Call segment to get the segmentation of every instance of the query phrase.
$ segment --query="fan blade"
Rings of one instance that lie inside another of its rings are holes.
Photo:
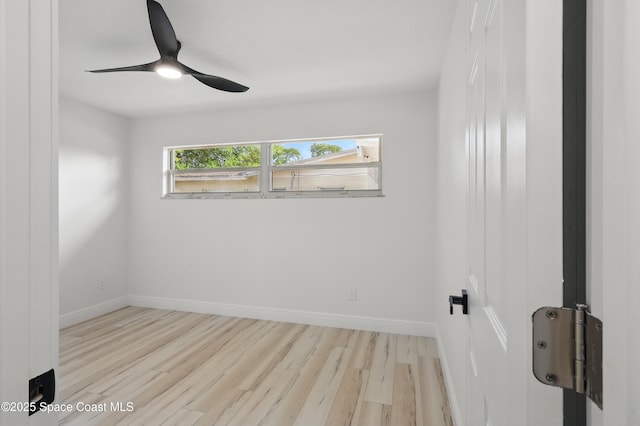
[[[202,83],[210,87],[220,90],[230,92],[245,92],[250,88],[245,86],[227,79],[220,77],[210,75],[198,74],[192,74],[192,76]]]
[[[124,71],[149,71],[154,72],[154,67],[157,61],[151,63],[131,66],[114,68],[103,69],[93,70],[87,70],[88,72],[97,73],[115,72]]]
[[[229,92],[245,92],[250,88],[243,85],[221,77],[205,74],[195,70],[179,62],[178,63],[182,68],[183,73],[192,76],[202,83],[213,88]]]
[[[190,74],[199,81],[204,84],[210,87],[220,90],[230,92],[245,92],[250,88],[245,86],[227,79],[220,77],[198,73],[196,74]]]
[[[162,6],[157,2],[153,0],[147,0],[147,5],[150,23],[151,28],[154,40],[159,52],[162,57],[166,56],[177,57],[178,52],[180,49],[180,45],[177,39],[173,28]]]

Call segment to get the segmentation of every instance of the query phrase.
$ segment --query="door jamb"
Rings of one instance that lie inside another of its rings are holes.
[[[564,280],[563,291],[563,307],[575,308],[578,303],[586,303],[586,84],[587,24],[586,19],[587,9],[585,0],[564,0],[563,5],[563,276]],[[563,390],[563,398],[564,426],[586,426],[586,397],[571,390]]]

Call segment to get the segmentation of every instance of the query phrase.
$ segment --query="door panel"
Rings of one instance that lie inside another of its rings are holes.
[[[469,360],[471,386],[479,390],[481,395],[470,391],[468,424],[506,424],[506,406],[505,369],[495,369],[491,364],[506,365],[507,335],[500,317],[503,295],[503,219],[502,112],[501,70],[502,66],[501,43],[501,13],[500,0],[474,2],[475,17],[472,21],[470,51],[474,59],[469,78],[468,102],[469,108],[469,194],[469,246],[471,252],[469,258],[469,282],[471,289]]]
[[[532,301],[543,300],[552,304],[561,304],[562,242],[561,238],[562,222],[562,161],[551,161],[545,156],[562,156],[561,110],[547,107],[549,102],[561,104],[561,100],[541,90],[546,83],[550,88],[561,79],[561,22],[546,17],[560,12],[552,2],[516,0],[471,0],[469,4],[470,32],[467,54],[469,58],[467,98],[467,134],[468,194],[467,201],[469,317],[468,322],[469,342],[467,425],[562,425],[561,394],[555,391],[555,403],[536,397],[544,386],[533,381],[530,361]],[[549,42],[553,43],[546,56],[536,49]],[[532,267],[543,264],[547,266],[541,273]],[[545,73],[533,72],[538,67],[547,68]],[[538,25],[550,33],[535,32]],[[548,22],[559,26],[549,28]],[[535,288],[536,298],[530,297]]]

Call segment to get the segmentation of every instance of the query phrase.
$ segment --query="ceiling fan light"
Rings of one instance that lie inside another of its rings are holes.
[[[161,76],[167,78],[173,79],[177,79],[181,77],[182,76],[182,72],[180,70],[173,66],[169,65],[160,65],[155,68],[155,72]]]

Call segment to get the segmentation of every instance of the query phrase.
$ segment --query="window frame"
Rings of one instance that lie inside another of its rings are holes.
[[[163,147],[163,172],[162,199],[265,199],[296,198],[343,198],[366,197],[383,197],[383,187],[382,156],[383,134],[366,134],[343,136],[260,141],[256,142],[241,142],[170,146]],[[221,191],[189,192],[171,192],[175,186],[175,178],[176,174],[192,172],[200,169],[193,169],[175,170],[173,151],[184,149],[198,149],[234,146],[246,146],[259,144],[261,159],[259,167],[242,167],[207,169],[219,172],[238,172],[259,171],[258,191],[245,192]],[[312,143],[337,141],[348,139],[363,139],[366,138],[378,138],[378,161],[359,163],[309,164],[290,164],[276,165],[272,164],[272,145],[306,142]],[[326,189],[293,191],[273,190],[273,172],[285,170],[347,169],[350,168],[377,168],[378,180],[378,189]]]

